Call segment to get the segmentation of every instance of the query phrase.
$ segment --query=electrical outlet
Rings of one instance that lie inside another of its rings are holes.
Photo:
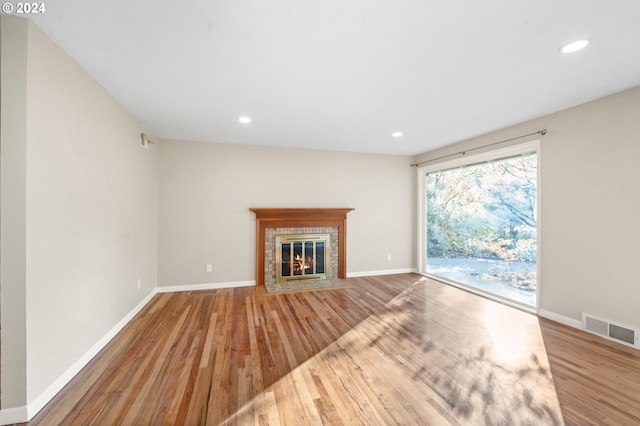
[[[137,289],[140,290],[141,288],[141,284],[142,280],[140,279],[138,279],[137,282]]]
[[[206,267],[206,272],[210,273],[211,271],[212,273],[212,264],[207,264]]]
[[[387,261],[391,261],[391,254],[388,254],[387,257]]]

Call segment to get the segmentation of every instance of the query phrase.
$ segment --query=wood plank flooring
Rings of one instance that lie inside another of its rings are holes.
[[[476,424],[533,425],[640,424],[640,352],[530,315],[411,273],[392,276],[348,279],[349,288],[267,295],[262,287],[158,294],[113,341],[56,396],[28,425],[375,425]]]

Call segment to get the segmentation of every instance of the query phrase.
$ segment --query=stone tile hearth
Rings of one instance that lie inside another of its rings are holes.
[[[290,292],[301,291],[317,290],[333,288],[343,288],[349,286],[344,282],[337,278],[328,278],[330,279],[306,280],[297,280],[279,284],[275,283],[265,283],[265,286],[268,293]]]

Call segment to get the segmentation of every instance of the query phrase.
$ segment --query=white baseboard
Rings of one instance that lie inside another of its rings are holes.
[[[404,268],[406,269],[383,270],[376,271],[354,272],[347,272],[347,278],[358,277],[372,276],[389,275],[409,273],[417,273],[417,269],[413,268]]]
[[[176,292],[189,291],[205,290],[230,288],[255,286],[257,281],[253,280],[251,281],[243,281],[231,282],[213,283],[199,284],[187,285],[167,286],[157,287],[157,292],[160,293]]]
[[[0,425],[8,425],[18,423],[23,423],[28,422],[29,418],[26,405],[22,407],[4,409],[0,410]]]
[[[132,320],[134,316],[144,308],[157,293],[229,288],[255,286],[255,281],[232,282],[175,286],[157,287],[151,292],[131,311],[124,317],[70,367],[45,390],[26,406],[9,408],[0,410],[0,425],[5,425],[28,422],[77,374],[110,342],[120,330]]]
[[[577,320],[573,318],[568,317],[549,311],[542,309],[538,310],[538,316],[552,320],[560,323],[580,330],[584,330],[582,320]]]
[[[135,307],[124,317],[57,379],[39,395],[25,407],[12,408],[0,410],[0,425],[26,422],[30,420],[83,368],[105,347],[120,330],[129,323],[134,316],[144,308],[157,292],[155,288]]]

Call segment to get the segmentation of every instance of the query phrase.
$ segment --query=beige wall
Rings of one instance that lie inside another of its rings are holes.
[[[347,235],[347,273],[414,268],[414,190],[410,157],[256,147],[193,142],[161,141],[160,153],[159,286],[246,281],[255,280],[255,215],[248,209],[252,207],[352,207],[356,210],[348,214]],[[213,273],[206,273],[205,264],[213,264]],[[387,261],[387,254],[392,254],[391,261]]]
[[[546,128],[549,133],[541,138],[541,181],[538,186],[541,193],[541,246],[540,309],[580,321],[582,311],[640,328],[638,302],[640,298],[640,281],[636,269],[640,255],[640,173],[638,162],[640,155],[640,86],[630,90],[515,126],[478,138],[418,156],[416,160],[421,161]]]
[[[26,76],[28,31],[24,21],[0,15],[0,66],[1,84],[0,115],[0,192],[1,196],[0,203],[0,288],[1,360],[0,407],[14,407],[24,405],[26,400],[26,220],[26,104],[27,82]]]
[[[23,285],[27,300],[17,307],[17,316],[26,318],[26,365],[19,374],[26,374],[26,389],[20,382],[12,382],[3,374],[2,388],[3,408],[31,403],[151,292],[157,285],[157,212],[158,152],[153,144],[148,152],[139,146],[142,126],[56,45],[33,24],[20,18],[2,16],[3,46],[5,34],[26,33],[26,47],[21,45],[15,55],[27,55],[21,66],[26,83],[26,93],[13,91],[5,98],[5,88],[10,86],[3,75],[2,107],[3,115],[2,161],[15,166],[2,174],[3,202],[7,185],[26,201],[26,214],[22,215],[27,231],[15,239],[2,241],[2,309],[14,302],[12,288]],[[21,267],[27,282],[21,283],[5,280],[5,255],[22,245],[26,251],[26,261]],[[5,134],[5,110],[12,110],[15,105],[26,105],[26,110],[20,113],[22,129],[13,134]],[[13,322],[2,317],[2,355],[24,357],[25,346],[15,347],[5,340],[7,331],[15,326]],[[2,202],[2,219],[6,213],[25,208]],[[12,51],[2,51],[2,65],[13,60]],[[142,289],[137,289],[137,279],[142,279]],[[8,368],[3,357],[3,373]]]

